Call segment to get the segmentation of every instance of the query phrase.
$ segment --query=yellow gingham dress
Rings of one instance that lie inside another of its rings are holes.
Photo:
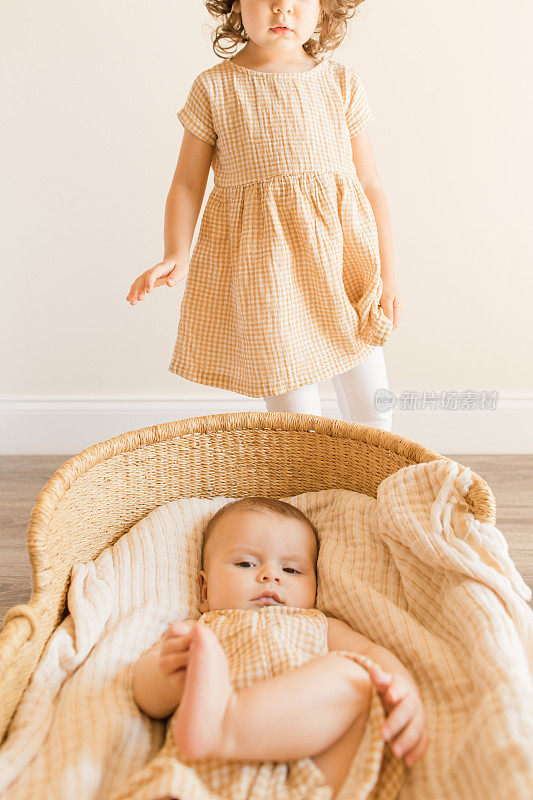
[[[124,790],[109,800],[158,800],[162,798],[178,798],[182,800],[331,800],[332,791],[325,781],[324,775],[311,757],[284,762],[229,761],[218,759],[188,759],[179,753],[173,738],[170,717],[164,746],[158,755],[135,775]],[[320,610],[281,606],[264,606],[256,609],[225,609],[209,611],[201,615],[198,621],[207,626],[216,634],[227,656],[231,684],[238,690],[297,667],[311,659],[328,652],[328,619]],[[393,754],[381,734],[385,716],[377,690],[373,687],[367,726],[350,770],[336,800],[395,800],[403,783],[405,766]],[[350,658],[367,668],[373,662],[363,655],[348,651],[338,650],[332,652]],[[284,717],[292,712],[290,707],[279,710],[279,721],[282,726]]]
[[[182,124],[214,148],[212,158],[214,186],[206,202],[197,241],[190,260],[175,344],[168,370],[192,381],[256,397],[275,395],[346,372],[369,355],[374,346],[386,344],[393,326],[379,304],[382,283],[377,229],[372,209],[358,178],[352,156],[351,139],[374,120],[361,79],[348,67],[328,58],[305,72],[267,73],[253,70],[225,59],[196,76],[185,103],[177,115]]]

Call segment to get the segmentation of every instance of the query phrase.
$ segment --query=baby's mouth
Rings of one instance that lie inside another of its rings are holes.
[[[266,592],[253,599],[256,602],[261,602],[266,605],[274,605],[283,604],[279,597],[276,593],[272,592]]]

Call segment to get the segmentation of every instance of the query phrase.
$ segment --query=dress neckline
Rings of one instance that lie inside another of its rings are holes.
[[[244,71],[245,72],[262,77],[274,77],[278,78],[300,76],[307,76],[310,74],[314,73],[322,67],[327,61],[326,59],[322,59],[314,66],[309,69],[301,71],[285,72],[266,72],[252,69],[236,63],[229,59],[224,59],[224,62],[229,66],[235,69]]]
[[[234,608],[212,609],[201,614],[200,617],[204,618],[210,615],[229,615],[233,614],[240,615],[244,615],[258,612],[267,616],[270,612],[275,613],[286,613],[291,612],[306,613],[310,612],[322,616],[324,613],[315,607],[303,607],[280,605],[267,605],[248,608]]]

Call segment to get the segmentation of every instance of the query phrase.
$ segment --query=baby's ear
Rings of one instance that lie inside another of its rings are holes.
[[[200,590],[200,602],[199,609],[201,613],[203,613],[208,610],[207,605],[207,580],[205,571],[200,571],[198,575],[198,579]]]

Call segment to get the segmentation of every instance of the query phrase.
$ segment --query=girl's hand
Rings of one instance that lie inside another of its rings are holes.
[[[185,683],[186,670],[190,654],[189,649],[190,639],[189,632],[195,623],[193,622],[176,621],[168,627],[161,642],[159,653],[159,669],[175,689],[177,693],[177,702],[181,700]]]
[[[429,740],[424,709],[416,684],[401,673],[388,674],[379,665],[375,664],[369,668],[370,677],[380,696],[386,712],[393,710],[387,717],[382,733],[385,740],[389,741],[400,733],[391,746],[393,752],[398,758],[405,757],[405,762],[408,767],[421,758],[427,747]]]
[[[173,257],[168,257],[145,272],[134,281],[126,298],[132,306],[142,300],[147,292],[151,292],[153,288],[166,284],[171,287],[186,276],[188,265],[184,260]]]
[[[383,287],[379,305],[380,304],[386,316],[393,321],[393,329],[397,328],[399,323],[401,306],[401,302],[398,288],[394,277],[382,278]]]

